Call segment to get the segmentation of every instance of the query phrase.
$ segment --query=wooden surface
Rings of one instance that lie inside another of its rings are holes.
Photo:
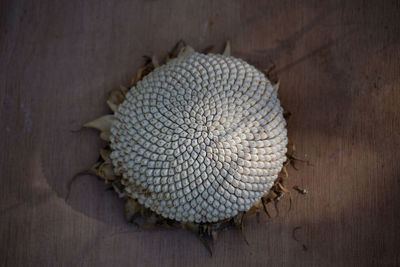
[[[7,266],[399,266],[400,222],[400,15],[400,1],[227,1],[163,1],[159,0],[123,1],[36,1],[15,0],[0,2],[0,140],[1,144],[0,163],[1,176],[0,197],[0,265]],[[312,165],[298,164],[299,170],[290,169],[289,187],[296,185],[309,191],[305,197],[292,190],[293,208],[287,213],[288,196],[280,204],[280,215],[272,219],[262,215],[258,224],[255,217],[247,217],[245,232],[250,245],[245,244],[238,230],[223,232],[214,246],[214,257],[210,257],[200,242],[190,233],[179,230],[136,230],[123,220],[123,203],[110,191],[106,191],[104,183],[90,176],[83,176],[73,184],[69,199],[65,200],[68,182],[74,174],[90,166],[96,160],[101,143],[95,131],[72,132],[85,122],[107,112],[105,101],[109,90],[128,84],[136,69],[144,63],[143,55],[166,56],[168,50],[181,38],[198,50],[214,45],[214,51],[221,51],[227,38],[232,40],[233,55],[244,59],[260,68],[275,63],[281,82],[279,94],[282,104],[293,113],[288,129],[290,138],[296,144],[298,156],[310,161]],[[298,241],[292,238],[293,228]]]

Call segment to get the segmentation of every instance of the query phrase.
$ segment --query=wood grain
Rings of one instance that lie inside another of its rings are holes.
[[[400,18],[400,5],[398,1],[227,1],[160,1],[154,0],[122,1],[40,1],[17,0],[0,2],[0,140],[1,144],[0,163],[1,176],[0,197],[0,264],[4,266],[399,266],[400,220]],[[280,203],[280,215],[271,219],[262,214],[259,224],[254,216],[245,221],[248,246],[236,230],[223,232],[215,245],[212,259],[194,236],[184,231],[159,229],[138,231],[123,220],[123,203],[100,181],[85,175],[73,184],[70,196],[66,201],[67,183],[74,174],[88,167],[96,160],[101,143],[95,131],[76,131],[83,123],[109,111],[105,104],[107,93],[122,84],[127,85],[136,69],[144,63],[143,55],[155,55],[161,58],[181,38],[199,51],[213,45],[216,52],[221,51],[227,38],[232,41],[233,55],[240,57],[261,68],[274,63],[281,82],[280,95],[281,103],[294,114],[289,123],[289,136],[297,146],[297,155],[310,161],[312,165],[299,164],[299,170],[290,169],[289,187],[296,185],[309,191],[305,196],[292,191],[293,208],[287,213],[288,196]],[[293,228],[298,241],[292,238]]]

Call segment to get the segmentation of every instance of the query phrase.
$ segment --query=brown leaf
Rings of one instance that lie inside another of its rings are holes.
[[[286,110],[284,110],[283,115],[286,121],[287,121],[291,118],[292,114],[290,111]]]
[[[131,86],[135,86],[137,83],[139,81],[145,76],[149,73],[154,69],[153,65],[150,63],[148,64],[147,64],[143,67],[138,69],[134,78],[132,78],[131,82]]]
[[[279,81],[271,86],[273,87],[273,88],[275,92],[277,92],[279,88],[280,84],[280,81]]]
[[[278,183],[277,185],[280,190],[285,193],[290,193],[290,191],[284,187],[281,183]]]
[[[146,224],[142,226],[145,228],[153,228],[157,225],[159,221],[157,216],[154,214],[146,218]]]
[[[129,89],[121,85],[120,88],[120,89],[124,96],[124,98],[126,94],[129,90]]]
[[[266,204],[264,198],[262,198],[262,203],[264,211],[269,218],[272,218],[268,211],[267,206],[266,208]]]
[[[231,56],[231,45],[229,40],[228,40],[225,47],[223,54],[225,56]]]
[[[136,200],[129,198],[128,198],[125,204],[125,217],[127,221],[131,222],[134,217],[140,210],[140,205]]]
[[[199,224],[189,222],[185,224],[184,227],[191,232],[196,233],[196,235],[199,231]]]
[[[160,65],[155,55],[154,57],[153,55],[152,59],[152,63],[154,68],[156,68],[160,66]]]
[[[258,213],[261,209],[262,211],[263,206],[262,202],[260,201],[262,200],[259,201],[252,206],[249,211],[246,212],[246,214],[250,215],[256,213]]]
[[[179,58],[180,57],[184,57],[189,56],[195,52],[195,51],[192,47],[188,46],[184,47],[183,47],[181,51],[179,53],[177,57]]]
[[[176,58],[181,50],[186,46],[186,43],[182,40],[179,40],[168,54],[166,62],[171,59]]]
[[[173,59],[174,58],[172,58],[169,56],[168,55],[165,59],[165,63],[167,63]]]
[[[110,132],[108,131],[106,132],[101,132],[100,134],[100,138],[105,141],[109,141],[110,139]]]
[[[206,54],[207,54],[211,53],[214,47],[215,46],[210,45],[212,46],[209,46],[202,50],[201,53]]]
[[[262,69],[262,70],[266,76],[271,82],[273,85],[277,83],[279,80],[276,71],[274,71],[276,67],[276,65],[272,62],[270,62],[269,66],[266,68]]]
[[[276,67],[276,65],[272,62],[270,62],[268,67],[263,69],[262,68],[262,72],[264,72],[267,77],[268,77],[268,76]]]
[[[108,105],[113,112],[116,112],[119,105],[125,100],[125,96],[122,90],[114,90],[112,91],[111,91],[108,99],[107,102]]]
[[[216,230],[212,230],[211,232],[211,236],[214,242],[217,240],[218,236],[218,231]]]
[[[243,219],[243,214],[244,216],[243,212],[238,213],[234,218],[233,216],[233,222],[235,226],[240,228],[241,230]]]
[[[240,212],[239,214],[234,217],[233,216],[233,221],[234,225],[240,229],[242,236],[247,245],[249,245],[249,243],[246,237],[244,229],[244,217],[245,213],[244,212]]]
[[[113,169],[113,167],[111,163],[109,163],[103,162],[96,170],[96,175],[97,175],[102,178],[106,180],[107,181],[112,181],[116,179],[117,178],[114,174]]]
[[[111,183],[113,190],[117,193],[119,198],[123,198],[127,195],[126,194],[121,187],[122,186],[118,186],[119,182],[118,184],[118,180],[116,181],[115,181]]]
[[[102,159],[103,159],[105,163],[111,163],[111,161],[109,157],[110,156],[111,150],[110,149],[102,148],[100,151],[100,155]]]
[[[279,196],[274,192],[272,190],[263,198],[268,199],[273,199]]]
[[[283,166],[281,172],[279,173],[279,177],[287,178],[288,176],[288,174],[286,166]]]
[[[109,141],[110,129],[111,128],[114,117],[113,115],[106,115],[97,119],[84,124],[83,127],[92,128],[101,131],[100,136],[103,140],[108,141]]]
[[[136,72],[136,75],[132,78],[131,82],[131,86],[135,86],[140,79],[141,79],[143,71],[145,68],[146,67],[141,67],[143,68],[139,68]]]

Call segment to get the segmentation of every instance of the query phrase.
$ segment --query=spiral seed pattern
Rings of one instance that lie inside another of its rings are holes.
[[[151,72],[127,93],[125,101],[119,106],[111,131],[110,137],[112,152],[110,156],[116,173],[122,176],[122,183],[128,196],[138,200],[141,204],[164,217],[183,222],[215,222],[233,217],[241,211],[247,211],[264,195],[269,192],[285,160],[287,140],[286,124],[277,94],[264,74],[242,60],[229,56],[195,53],[189,56],[175,59]]]

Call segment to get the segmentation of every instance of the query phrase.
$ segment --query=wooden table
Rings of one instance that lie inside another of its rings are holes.
[[[0,198],[0,265],[8,266],[400,266],[400,220],[400,5],[398,1],[227,1],[144,1],[34,1],[1,1],[0,14],[0,138],[1,142],[0,165],[1,175]],[[239,230],[224,231],[214,245],[213,258],[194,235],[182,230],[137,230],[123,220],[123,202],[100,181],[90,176],[82,176],[72,185],[70,197],[66,200],[68,182],[74,174],[86,168],[96,161],[101,143],[96,132],[91,130],[75,132],[83,123],[109,111],[105,103],[109,91],[129,82],[136,69],[144,63],[143,55],[163,57],[181,38],[199,51],[213,45],[215,53],[222,51],[225,41],[231,39],[234,56],[240,57],[261,68],[275,64],[281,83],[279,94],[283,106],[293,113],[288,127],[290,139],[297,145],[297,156],[310,161],[310,165],[298,163],[299,170],[289,169],[288,187],[306,188],[310,193],[303,195],[292,189],[293,208],[288,212],[289,195],[279,203],[280,214],[272,219],[262,214],[258,223],[254,216],[246,218],[244,230],[250,245],[245,244]]]

